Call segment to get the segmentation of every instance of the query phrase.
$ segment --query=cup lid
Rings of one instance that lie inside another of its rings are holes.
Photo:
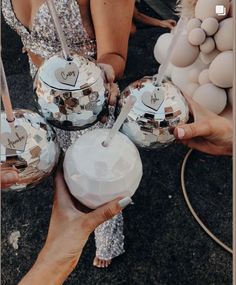
[[[57,54],[46,60],[43,64],[39,69],[38,74],[39,79],[43,81],[47,85],[53,89],[71,91],[77,91],[82,90],[89,87],[95,83],[102,75],[102,71],[96,64],[93,60],[87,57],[82,56],[75,54],[69,59],[67,61],[61,54]]]

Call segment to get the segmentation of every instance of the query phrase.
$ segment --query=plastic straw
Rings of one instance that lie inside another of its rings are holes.
[[[7,84],[6,77],[2,60],[2,58],[0,58],[1,78],[1,96],[2,100],[6,115],[7,121],[10,123],[14,122],[14,120],[15,120],[12,106],[11,102],[8,88]]]
[[[116,121],[113,126],[110,130],[106,139],[103,143],[103,146],[108,147],[114,137],[118,132],[123,123],[127,117],[129,113],[136,101],[136,97],[130,95],[127,100],[126,103],[123,108]]]
[[[168,49],[167,54],[163,62],[160,66],[155,82],[155,85],[160,85],[162,82],[164,78],[165,74],[166,71],[170,62],[172,54],[177,43],[181,35],[184,28],[184,25],[185,21],[183,17],[181,17],[178,22],[176,28],[175,33],[173,37],[170,45]]]
[[[62,50],[64,57],[66,60],[70,58],[70,53],[68,45],[67,45],[65,36],[60,23],[56,9],[54,2],[54,0],[46,0],[50,13],[53,19],[54,24],[59,38],[61,44]]]

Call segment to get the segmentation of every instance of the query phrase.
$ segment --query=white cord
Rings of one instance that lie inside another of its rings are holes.
[[[197,222],[208,235],[219,245],[231,254],[233,254],[233,250],[216,237],[204,224],[200,219],[193,208],[189,200],[186,189],[185,184],[185,170],[187,161],[193,150],[191,148],[186,155],[182,164],[181,173],[181,182],[182,190],[184,197],[185,200],[190,211]]]

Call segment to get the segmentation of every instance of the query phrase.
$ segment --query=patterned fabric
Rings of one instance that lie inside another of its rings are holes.
[[[11,0],[2,0],[2,11],[6,21],[20,36],[25,50],[28,50],[42,58],[48,58],[56,53],[61,51],[61,47],[52,18],[48,9],[46,2],[41,5],[32,23],[32,30],[30,31],[17,19],[12,6]],[[96,52],[96,41],[89,38],[89,36],[83,26],[79,6],[76,0],[62,0],[58,1],[54,1],[62,27],[65,33],[67,43],[71,50],[83,54],[83,55],[94,56]],[[35,75],[37,68],[29,58],[30,63],[30,67],[32,78]]]
[[[50,14],[46,3],[43,3],[40,7],[32,23],[32,31],[30,31],[22,24],[18,20],[13,10],[11,0],[2,0],[2,11],[6,22],[20,35],[25,50],[28,50],[41,57],[46,59],[53,55],[61,50],[60,43]],[[83,26],[79,6],[76,0],[61,0],[59,1],[55,1],[55,4],[62,27],[65,32],[67,43],[71,50],[72,50],[83,55],[95,56],[96,52],[96,41],[89,38],[89,36]],[[121,213],[112,219],[99,226],[95,231],[95,235],[97,250],[96,252],[98,257],[102,259],[110,259],[123,253],[124,252],[123,219]],[[109,128],[113,125],[114,119],[114,108],[110,106],[110,117],[106,125],[99,123],[83,131],[71,132],[62,130],[55,128],[60,146],[64,151],[78,138],[86,132],[95,128]],[[29,58],[31,76],[34,77],[37,71],[37,68]]]
[[[112,258],[116,257],[121,254],[124,253],[124,245],[123,224],[123,217],[121,213],[114,217],[110,220],[102,224],[98,227],[95,230],[96,252],[96,256],[101,259],[106,260],[112,259]]]

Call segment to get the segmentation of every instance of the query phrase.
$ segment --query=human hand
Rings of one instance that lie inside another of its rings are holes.
[[[2,190],[6,189],[14,184],[18,181],[19,181],[19,175],[17,170],[13,167],[4,167],[2,164],[0,167],[0,172],[1,188]]]
[[[176,21],[172,19],[167,19],[169,20],[161,20],[160,22],[160,26],[164,28],[167,28],[171,30],[176,26]]]
[[[116,83],[114,83],[115,77],[115,72],[113,68],[110,64],[98,63],[98,65],[101,69],[103,72],[103,78],[109,93],[109,103],[110,105],[114,105],[116,104],[117,96],[119,95],[119,91],[118,87]]]
[[[58,170],[56,175],[55,182],[55,194],[48,234],[44,247],[40,253],[36,262],[33,267],[23,279],[20,283],[20,285],[28,284],[41,285],[55,285],[62,284],[78,263],[81,254],[84,246],[90,234],[97,226],[116,215],[132,201],[129,197],[123,199],[119,198],[91,212],[88,211],[88,209],[78,210],[76,206],[76,201],[78,207],[78,202],[70,194],[64,180],[62,170]]]
[[[210,154],[215,155],[232,155],[233,129],[232,122],[228,119],[215,114],[199,104],[189,97],[186,96],[186,100],[189,102],[190,111],[193,115],[194,119],[194,123],[178,126],[174,131],[174,136],[178,139],[184,144],[191,148]]]

